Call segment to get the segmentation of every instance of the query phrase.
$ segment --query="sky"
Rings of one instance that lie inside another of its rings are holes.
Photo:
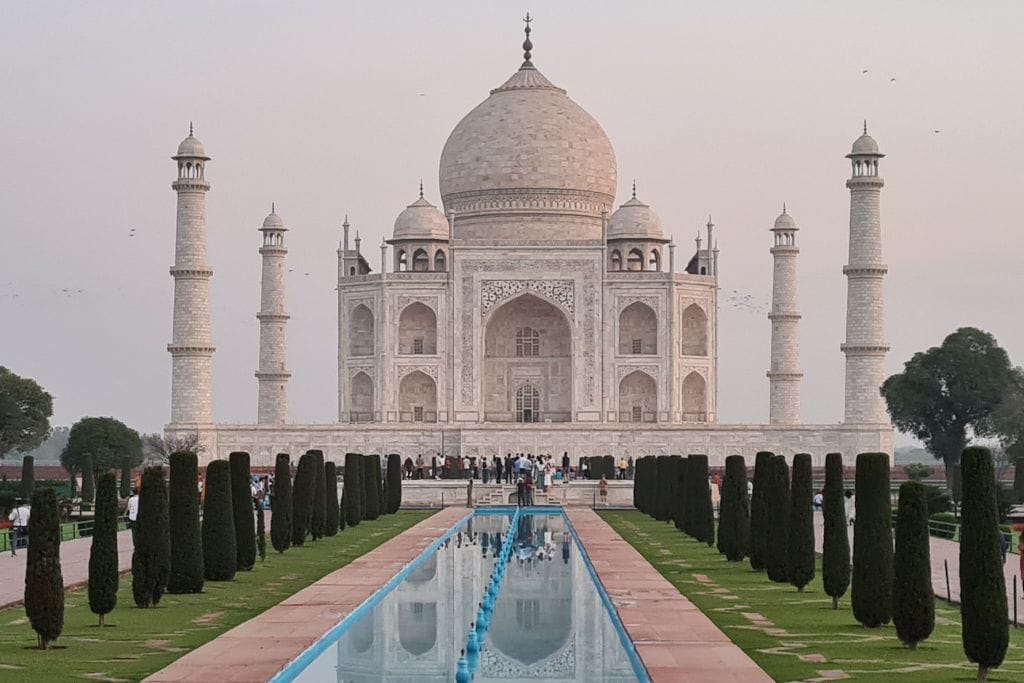
[[[336,420],[336,252],[342,219],[347,214],[375,271],[379,271],[379,245],[423,179],[427,198],[439,205],[436,170],[443,143],[458,121],[521,64],[522,14],[533,13],[533,63],[600,122],[616,148],[620,204],[635,177],[640,197],[658,212],[686,262],[697,230],[713,215],[720,254],[720,421],[735,423],[767,422],[771,226],[785,201],[798,226],[804,422],[841,421],[848,212],[849,149],[865,121],[884,153],[882,207],[889,373],[960,326],[977,326],[994,334],[1016,363],[1024,362],[1024,317],[1019,315],[1024,247],[1020,199],[1024,173],[1024,50],[1019,39],[1024,2],[632,2],[442,2],[108,2],[4,3],[0,25],[0,240],[0,364],[38,381],[55,396],[53,424],[69,424],[86,415],[112,415],[143,431],[159,431],[169,417],[171,316],[175,207],[173,153],[192,122],[209,155],[208,220],[216,419],[227,423],[256,420],[260,227],[273,201],[289,229],[290,420],[304,423]]]

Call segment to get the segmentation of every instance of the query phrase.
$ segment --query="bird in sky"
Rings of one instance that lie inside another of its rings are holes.
[[[942,132],[941,130],[933,130],[933,133],[938,134]]]
[[[869,70],[867,69],[863,69],[861,73],[863,74],[861,75],[869,73]]]
[[[895,82],[897,78],[893,77],[891,79],[890,77],[890,82]]]

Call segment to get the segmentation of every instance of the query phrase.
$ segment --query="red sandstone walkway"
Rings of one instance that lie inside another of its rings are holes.
[[[698,683],[702,681],[754,683],[773,680],[632,547],[590,508],[570,507],[566,511],[594,567],[642,661],[653,681]]]
[[[20,549],[16,556],[12,557],[9,552],[0,553],[0,609],[20,604],[24,597],[24,577],[27,558],[27,549]],[[62,574],[66,588],[75,588],[86,584],[88,577],[88,562],[91,545],[91,537],[62,542],[60,549]],[[118,533],[119,571],[128,571],[131,566],[132,544],[129,530]]]
[[[266,611],[191,652],[144,680],[156,683],[199,682],[265,681],[270,679],[374,593],[440,536],[470,511],[465,508],[446,508]]]

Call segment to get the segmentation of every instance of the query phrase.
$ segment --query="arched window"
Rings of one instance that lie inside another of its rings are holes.
[[[627,259],[627,270],[632,271],[643,271],[644,261],[643,253],[639,249],[635,248],[629,252]]]
[[[399,319],[398,341],[400,354],[423,354],[432,355],[437,353],[436,315],[432,309],[420,302],[414,302],[402,310]]]
[[[622,268],[622,257],[620,251],[616,249],[611,251],[611,271],[620,271]]]
[[[702,308],[696,304],[692,304],[684,310],[682,317],[681,349],[682,355],[703,356],[709,355],[707,350],[708,344],[707,317]]]
[[[633,302],[620,313],[618,334],[619,340],[618,353],[623,355],[630,354],[657,354],[657,315],[651,307],[641,302]]]
[[[397,255],[397,265],[396,270],[399,272],[403,272],[408,271],[408,262],[406,252],[403,250],[398,250]]]
[[[538,331],[530,327],[524,327],[516,331],[516,357],[534,357],[539,356],[539,336]]]
[[[440,272],[446,271],[446,256],[444,250],[439,250],[435,253],[434,262],[434,270]]]
[[[658,249],[652,249],[650,254],[649,261],[648,270],[655,271],[660,271],[660,255]]]
[[[413,271],[422,272],[429,270],[430,260],[425,250],[421,249],[417,249],[413,255],[413,262],[412,267]]]
[[[349,356],[369,356],[373,354],[375,345],[374,338],[374,315],[367,306],[360,304],[353,309],[349,319]]]
[[[351,422],[373,422],[374,400],[374,384],[367,373],[360,371],[353,376],[350,384],[349,413]]]
[[[536,387],[529,383],[524,383],[516,392],[516,422],[524,423],[531,422],[538,422],[540,410],[540,394]]]
[[[682,387],[682,406],[684,422],[707,422],[706,390],[706,383],[703,377],[695,371],[691,371],[685,378]]]

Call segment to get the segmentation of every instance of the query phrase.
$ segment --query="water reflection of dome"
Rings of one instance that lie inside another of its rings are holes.
[[[413,602],[400,605],[398,610],[399,636],[399,641],[404,650],[415,656],[423,655],[433,648],[436,642],[437,634],[437,602]]]
[[[357,653],[367,653],[373,645],[374,639],[374,633],[376,618],[376,610],[372,610],[353,624],[349,640],[350,647]]]

